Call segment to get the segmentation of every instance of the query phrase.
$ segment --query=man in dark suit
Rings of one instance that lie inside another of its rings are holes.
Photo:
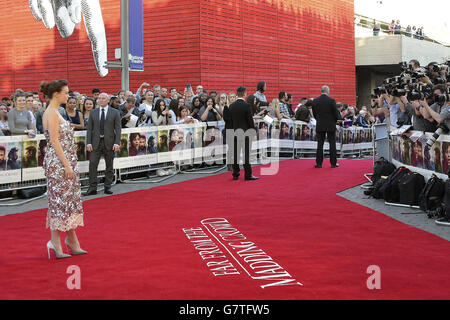
[[[314,116],[317,122],[316,127],[316,132],[318,144],[317,143],[316,162],[315,168],[322,168],[323,156],[323,147],[326,136],[330,146],[330,162],[332,168],[336,168],[340,165],[337,163],[336,140],[335,132],[336,130],[336,122],[341,119],[335,100],[329,97],[330,90],[328,86],[323,86],[321,91],[322,95],[314,100],[312,108]]]
[[[240,173],[239,161],[241,152],[243,152],[245,156],[244,162],[245,176],[245,180],[256,180],[259,178],[252,175],[252,169],[250,163],[251,140],[252,130],[254,131],[254,124],[251,107],[245,100],[247,92],[245,87],[242,86],[237,89],[237,100],[229,106],[229,118],[231,119],[232,127],[234,131],[234,135],[229,137],[229,138],[233,138],[233,143],[229,144],[233,151],[228,153],[233,162],[233,179],[238,180]],[[226,139],[231,142],[230,139]]]
[[[108,106],[109,96],[105,93],[99,94],[99,107],[91,111],[88,122],[86,142],[87,146],[87,151],[90,152],[89,167],[89,187],[87,191],[84,195],[92,195],[97,194],[97,172],[98,166],[101,156],[104,156],[106,165],[105,180],[105,187],[104,192],[107,194],[112,194],[111,186],[114,178],[113,165],[114,153],[119,151],[121,132],[121,120],[120,111]]]

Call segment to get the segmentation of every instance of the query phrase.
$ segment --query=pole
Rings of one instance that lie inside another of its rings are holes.
[[[121,82],[122,90],[129,90],[129,48],[129,0],[121,0],[121,59],[122,67],[121,78]]]

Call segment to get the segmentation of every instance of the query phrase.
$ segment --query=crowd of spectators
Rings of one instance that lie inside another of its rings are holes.
[[[412,37],[419,40],[424,40],[424,36],[423,27],[418,27],[409,25],[405,28],[404,33],[404,35],[408,37]],[[401,35],[402,33],[402,27],[400,23],[400,20],[392,20],[390,24],[389,25],[388,35]],[[377,22],[374,18],[373,23],[373,33],[374,37],[379,35],[381,30],[381,26],[379,22]]]
[[[122,127],[127,128],[134,127],[179,124],[227,120],[225,115],[228,108],[236,99],[236,92],[225,93],[212,90],[208,92],[200,84],[194,89],[188,84],[182,93],[175,88],[168,89],[156,84],[152,87],[144,81],[135,92],[122,90],[109,96],[109,106],[120,111],[122,120]],[[38,91],[26,92],[18,88],[10,97],[4,97],[0,104],[0,135],[27,135],[43,134],[42,116],[49,101],[41,101]],[[246,98],[251,107],[255,120],[269,117],[279,120],[285,119],[298,120],[309,122],[313,120],[311,99],[301,98],[299,105],[293,105],[294,96],[284,91],[280,92],[278,97],[269,102],[265,94],[267,87],[266,82],[262,81],[257,84],[255,92]],[[95,87],[89,96],[75,91],[69,92],[69,98],[66,105],[61,105],[59,111],[63,118],[70,122],[75,130],[84,130],[87,126],[88,119],[92,110],[98,107],[100,90]]]

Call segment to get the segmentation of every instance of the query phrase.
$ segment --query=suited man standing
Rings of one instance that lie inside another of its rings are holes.
[[[233,143],[229,145],[232,146],[234,152],[229,152],[229,156],[232,156],[233,166],[233,180],[238,180],[240,173],[240,168],[239,163],[241,151],[244,153],[245,157],[244,164],[245,176],[245,180],[256,180],[260,178],[252,176],[252,169],[250,163],[251,139],[251,131],[246,131],[250,129],[254,129],[254,124],[251,107],[245,100],[247,92],[245,87],[242,86],[237,89],[237,100],[229,106],[229,117],[231,121],[234,132],[233,139]]]
[[[113,167],[114,153],[119,151],[121,132],[121,119],[119,110],[113,108],[108,106],[109,96],[105,93],[99,94],[99,107],[91,111],[88,122],[86,142],[87,146],[87,151],[91,152],[89,163],[89,187],[86,193],[84,193],[85,196],[97,194],[97,172],[98,166],[101,156],[104,156],[106,167],[105,187],[103,191],[107,194],[112,194],[111,186],[114,178]]]
[[[330,146],[330,159],[331,167],[336,168],[340,166],[337,162],[336,139],[335,133],[337,121],[341,119],[335,100],[329,97],[330,90],[328,86],[323,86],[321,91],[322,95],[314,100],[312,108],[313,114],[317,122],[316,127],[316,133],[318,141],[316,155],[316,168],[322,168],[323,156],[323,148],[325,137],[327,138]]]

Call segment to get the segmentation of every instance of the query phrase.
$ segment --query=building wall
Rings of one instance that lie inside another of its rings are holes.
[[[165,87],[175,87],[181,91],[188,82],[195,86],[201,83],[206,89],[229,92],[244,84],[250,93],[254,92],[257,81],[266,80],[268,85],[267,98],[272,99],[282,90],[293,94],[296,104],[301,96],[311,97],[319,95],[321,85],[327,84],[331,87],[332,95],[342,102],[355,103],[355,52],[353,14],[353,0],[324,1],[319,0],[144,0],[145,72],[132,72],[130,76],[131,89],[136,90],[143,81],[160,84]],[[36,91],[41,80],[68,78],[72,90],[88,94],[94,86],[110,93],[120,90],[120,70],[111,70],[105,79],[98,76],[93,63],[91,48],[83,23],[78,25],[73,35],[63,40],[56,30],[48,30],[31,15],[27,0],[10,1],[0,0],[1,12],[14,12],[13,18],[0,31],[3,48],[0,52],[0,96],[9,95],[17,88]],[[108,41],[108,60],[114,61],[114,49],[120,47],[120,0],[100,0]]]

